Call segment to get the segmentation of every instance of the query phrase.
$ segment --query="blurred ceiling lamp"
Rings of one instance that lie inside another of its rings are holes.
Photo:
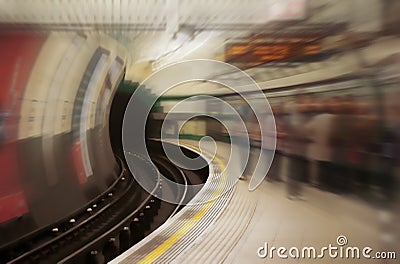
[[[269,6],[269,10],[268,19],[273,21],[278,20],[300,20],[305,18],[306,10],[306,0],[268,0],[270,1]]]

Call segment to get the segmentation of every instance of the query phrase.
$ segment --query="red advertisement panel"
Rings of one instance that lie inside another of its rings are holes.
[[[79,141],[76,141],[73,146],[72,149],[72,156],[74,165],[76,172],[77,177],[80,184],[83,184],[87,182],[87,178],[85,172],[82,155],[81,145]]]
[[[1,170],[0,177],[0,223],[4,222],[24,214],[28,212],[27,202],[22,189],[20,180],[19,169],[23,164],[17,162],[18,127],[21,105],[26,85],[38,54],[46,38],[45,34],[32,33],[27,31],[17,32],[8,32],[4,31],[0,33],[0,120],[0,166]]]

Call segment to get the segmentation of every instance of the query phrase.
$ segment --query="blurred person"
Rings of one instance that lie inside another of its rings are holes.
[[[372,136],[374,133],[372,125],[372,122],[368,121],[368,117],[364,115],[362,108],[355,99],[353,95],[348,95],[343,98],[341,113],[346,117],[342,120],[346,121],[343,125],[347,136],[342,143],[343,158],[340,165],[343,170],[343,174],[338,176],[338,179],[342,181],[340,185],[344,192],[357,192],[359,193],[367,189],[368,174],[364,168],[363,168],[366,161],[365,155],[364,154],[369,143],[369,142],[373,141]]]
[[[331,142],[334,147],[333,157],[334,165],[334,170],[333,179],[336,179],[332,183],[333,191],[341,193],[346,193],[354,191],[360,191],[360,188],[366,189],[368,180],[368,174],[362,166],[367,160],[364,154],[369,144],[373,141],[373,125],[369,117],[363,115],[360,107],[352,94],[344,96],[335,97],[334,108],[336,115],[331,138]]]
[[[308,178],[309,171],[307,158],[305,157],[307,142],[307,138],[303,128],[308,121],[307,108],[308,99],[307,96],[299,95],[295,100],[290,109],[290,113],[288,125],[288,135],[287,140],[288,146],[287,150],[289,161],[289,168],[287,185],[288,197],[290,199],[304,199],[301,195],[301,188],[302,190],[301,182]]]
[[[301,118],[301,122],[304,122],[299,129],[304,130],[307,123],[311,120],[318,114],[317,109],[318,111],[318,104],[315,102],[317,101],[315,96],[305,95],[300,98],[300,106],[299,111]],[[308,147],[311,142],[306,132],[302,130],[302,138],[298,142],[299,151],[303,152],[298,152],[298,156],[301,157],[304,164],[305,170],[301,176],[301,181],[304,182],[309,183],[311,174],[310,160],[309,156],[307,155],[307,151]]]
[[[395,172],[396,164],[399,152],[397,145],[398,140],[395,128],[390,126],[379,127],[379,122],[371,109],[363,111],[362,117],[359,130],[365,146],[365,160],[364,164],[367,164],[366,168],[362,167],[363,171],[363,176],[359,178],[362,189],[367,194],[366,198],[372,199],[371,198],[380,200],[386,206],[396,199],[397,184]]]
[[[280,179],[278,174],[279,161],[277,158],[275,150],[276,148],[276,128],[275,119],[273,113],[263,113],[260,118],[260,124],[257,128],[255,136],[253,139],[254,147],[258,148],[260,152],[260,162],[257,166],[261,166],[257,172],[253,166],[253,173],[258,173],[257,177],[258,179],[265,178],[271,178],[274,180]],[[258,155],[254,160],[254,162],[258,162]],[[263,133],[261,135],[261,131],[257,131],[262,129]],[[258,143],[258,138],[260,140]],[[269,162],[271,159],[271,163]],[[266,166],[270,166],[269,168]]]
[[[350,186],[352,181],[348,173],[348,150],[351,146],[354,135],[353,134],[352,127],[354,124],[354,118],[351,114],[349,101],[347,100],[345,96],[334,96],[332,102],[332,108],[335,115],[333,122],[332,131],[330,139],[331,145],[334,146],[332,158],[333,162],[333,173],[329,182],[330,190],[336,193],[341,193],[350,191],[352,187]]]
[[[249,130],[250,146],[250,154],[249,158],[244,174],[240,179],[246,179],[250,177],[254,177],[257,179],[264,179],[266,176],[271,174],[270,171],[271,167],[267,168],[269,167],[271,158],[273,163],[275,148],[275,125],[274,118],[273,114],[268,112],[267,109],[259,109],[259,114],[258,119],[254,114],[246,115],[247,126]]]
[[[394,201],[396,194],[396,184],[395,174],[396,158],[398,154],[396,147],[396,135],[394,130],[388,127],[384,128],[381,145],[381,167],[380,165],[381,170],[379,184],[382,190],[385,199],[389,202]]]
[[[231,139],[231,143],[232,153],[231,157],[235,159],[231,162],[234,166],[233,170],[236,174],[236,172],[242,172],[239,177],[240,180],[247,180],[249,172],[248,168],[251,161],[252,154],[251,153],[251,142],[248,142],[248,139],[250,131],[252,118],[250,118],[252,111],[247,103],[243,100],[239,100],[235,106],[235,110],[237,111],[241,118],[241,120],[245,120],[245,127],[242,127],[238,120],[234,121],[232,135],[230,135]],[[246,131],[242,130],[246,128]]]
[[[261,153],[261,132],[259,124],[254,120],[253,120],[247,124],[249,129],[250,149],[249,158],[246,166],[244,174],[240,179],[245,180],[252,177],[253,174],[258,161],[258,159]]]
[[[317,161],[312,157],[308,151],[305,153],[305,157],[307,157],[309,170],[308,178],[306,180],[307,183],[314,186],[317,186],[317,179],[318,175],[317,168]],[[319,100],[318,96],[314,95],[315,96],[310,97],[311,99],[307,107],[308,119],[308,123],[317,115],[320,113],[321,109],[320,104],[321,106],[320,98]],[[312,137],[307,136],[308,140],[306,142],[306,150],[308,150],[312,141]]]
[[[289,176],[290,146],[289,124],[290,118],[290,103],[285,102],[281,104],[281,110],[277,119],[276,117],[277,135],[277,147],[278,152],[281,156],[279,164],[279,177],[288,184],[289,180]]]
[[[392,130],[393,130],[395,134],[395,139],[398,141],[396,142],[397,148],[395,149],[399,150],[396,152],[400,154],[400,148],[399,144],[400,138],[400,117],[396,114],[400,112],[400,104],[397,103],[393,106],[396,117],[396,119],[393,123],[392,126]],[[400,157],[398,156],[397,155],[396,164],[398,166],[400,166]],[[395,100],[400,100],[400,92],[393,97],[397,99]]]
[[[283,158],[284,153],[283,146],[283,142],[287,135],[287,129],[283,120],[284,111],[283,108],[283,104],[279,104],[281,105],[276,105],[272,107],[273,112],[275,121],[276,131],[276,145],[274,158],[272,162],[271,167],[268,173],[267,180],[268,182],[278,181],[278,182],[282,181],[281,170],[283,163]]]
[[[347,110],[352,117],[352,123],[348,132],[351,138],[348,142],[345,154],[346,168],[346,172],[350,181],[350,190],[360,194],[367,192],[369,179],[368,172],[365,166],[367,159],[365,154],[370,143],[374,141],[374,137],[375,129],[372,120],[366,114],[365,109],[360,103],[356,103],[354,99],[347,100],[348,107]]]
[[[400,174],[400,121],[398,117],[397,117],[393,124],[391,126],[391,130],[393,134],[393,153],[394,157],[392,163],[393,161],[393,166],[392,171],[395,182],[394,186],[395,188],[399,188]],[[400,112],[400,104],[396,104],[394,107],[396,113]],[[399,192],[395,190],[394,189],[394,193],[398,195],[393,198],[395,199],[399,197]],[[400,97],[399,93],[397,94],[396,99],[397,97],[397,101]]]
[[[305,125],[305,131],[309,138],[310,142],[307,149],[307,155],[315,166],[315,184],[322,189],[327,190],[329,186],[329,181],[332,176],[332,146],[330,140],[333,122],[335,115],[331,113],[330,100],[322,100],[318,106],[318,109],[315,110],[319,112]]]

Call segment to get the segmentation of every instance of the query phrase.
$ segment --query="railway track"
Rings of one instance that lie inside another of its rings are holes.
[[[52,225],[25,236],[21,239],[8,244],[0,249],[1,262],[8,263],[104,263],[111,260],[142,239],[175,214],[184,206],[184,202],[191,198],[192,194],[187,194],[187,185],[204,182],[207,176],[203,171],[191,171],[180,168],[168,160],[159,148],[159,142],[151,143],[153,152],[152,161],[157,167],[159,173],[149,173],[149,169],[155,169],[148,166],[149,162],[143,160],[141,168],[137,169],[142,173],[147,173],[151,175],[158,175],[153,179],[149,179],[154,185],[152,190],[149,194],[141,188],[127,169],[127,165],[120,159],[121,173],[115,182],[104,192],[81,209]],[[161,196],[163,192],[169,192],[177,197],[179,203],[169,203],[156,198]],[[171,181],[163,182],[160,178],[160,173]],[[178,190],[172,182],[179,183],[181,187]]]

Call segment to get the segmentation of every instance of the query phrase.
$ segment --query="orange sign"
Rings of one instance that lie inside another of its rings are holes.
[[[319,43],[310,42],[299,42],[295,43],[291,42],[284,42],[280,43],[257,43],[253,44],[247,43],[233,43],[226,46],[225,54],[225,58],[227,62],[241,62],[245,63],[252,62],[259,62],[282,61],[295,61],[303,59],[306,56],[313,55],[317,55],[321,53],[322,49]]]

